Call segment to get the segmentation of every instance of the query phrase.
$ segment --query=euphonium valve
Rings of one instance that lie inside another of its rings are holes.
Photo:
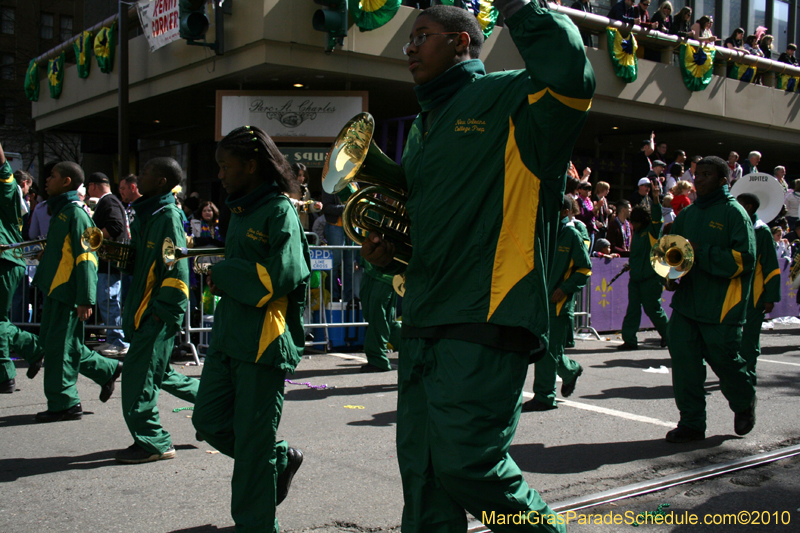
[[[672,280],[677,279],[687,274],[692,267],[694,262],[694,254],[692,246],[687,239],[678,235],[665,235],[658,240],[654,245],[650,253],[651,264],[654,270],[659,276]]]

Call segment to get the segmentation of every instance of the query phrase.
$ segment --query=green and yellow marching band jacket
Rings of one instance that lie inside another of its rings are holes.
[[[551,309],[555,316],[574,316],[574,295],[586,285],[591,274],[591,261],[587,249],[579,232],[573,225],[569,224],[566,218],[559,223],[560,226],[556,248],[553,258],[553,266],[548,282],[548,294],[552,295],[555,290],[559,288],[567,295],[557,303],[550,303]]]
[[[522,329],[540,340],[547,335],[549,298],[546,278],[550,257],[555,247],[557,226],[572,148],[586,120],[596,82],[576,26],[566,17],[530,2],[505,21],[527,69],[486,74],[481,60],[468,60],[454,66],[429,83],[415,87],[423,111],[413,123],[402,160],[409,196],[407,206],[410,218],[413,255],[406,271],[406,293],[403,301],[404,337],[408,326],[418,329],[457,324],[488,324]]]
[[[76,191],[70,191],[50,198],[47,202],[51,217],[47,239],[47,244],[35,274],[34,283],[47,297],[68,305],[86,306],[95,304],[97,281],[97,255],[82,246],[81,237],[85,230],[95,225],[83,208]]]
[[[757,257],[753,279],[753,288],[749,308],[762,308],[766,302],[779,302],[781,297],[781,281],[780,270],[772,233],[768,226],[754,214],[751,218],[754,228]]]
[[[0,168],[0,244],[10,244],[22,241],[21,229],[22,225],[22,219],[21,198],[18,186],[7,160]],[[13,256],[13,250],[9,250],[0,254],[0,259],[19,265],[25,265],[25,260]]]
[[[189,296],[188,260],[178,260],[171,271],[167,269],[163,261],[162,246],[165,238],[169,237],[177,247],[186,247],[186,235],[183,227],[184,213],[177,207],[173,193],[169,192],[164,195],[138,198],[132,205],[136,215],[131,226],[131,243],[135,250],[135,260],[133,270],[133,279],[125,302],[123,316],[123,330],[129,338],[144,322],[151,315],[155,315],[168,326],[180,325],[184,317]]]
[[[296,209],[275,184],[263,185],[247,195],[225,200],[232,213],[226,240],[225,259],[212,267],[212,282],[224,293],[215,311],[212,340],[209,355],[219,352],[236,359],[269,365],[292,372],[302,357],[305,340],[302,318],[310,272],[310,261],[307,242]]]
[[[703,197],[681,211],[672,225],[671,233],[685,237],[690,241],[694,249],[696,263],[688,273],[680,279],[678,288],[671,301],[671,306],[675,311],[699,322],[715,324],[742,325],[745,319],[746,306],[750,293],[756,256],[755,239],[750,218],[744,209],[728,192],[725,186],[707,196],[705,203]]]

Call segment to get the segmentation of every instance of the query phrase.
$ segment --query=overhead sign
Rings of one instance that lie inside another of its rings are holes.
[[[290,164],[297,163],[301,163],[310,168],[323,168],[329,147],[287,147],[281,146],[280,149],[281,152]]]
[[[152,52],[180,38],[179,0],[138,0],[137,8],[142,28]]]
[[[333,270],[333,258],[331,250],[321,249],[311,249],[309,251],[311,262],[311,270]]]
[[[235,128],[246,125],[260,127],[276,142],[331,142],[350,119],[360,112],[367,111],[369,94],[365,91],[331,91],[323,92],[301,91],[283,92],[261,91],[217,91],[217,102],[216,139],[220,140]]]

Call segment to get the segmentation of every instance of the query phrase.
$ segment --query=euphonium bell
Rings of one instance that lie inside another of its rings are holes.
[[[162,244],[162,255],[165,266],[168,270],[172,270],[177,261],[191,257],[220,256],[225,256],[225,248],[204,248],[190,249],[183,247],[176,247],[174,243],[170,237],[166,237]]]
[[[407,264],[411,257],[410,224],[405,207],[406,200],[405,178],[401,167],[388,157],[373,141],[375,125],[373,117],[368,113],[359,113],[345,125],[335,140],[323,166],[322,181],[323,189],[330,194],[341,193],[357,182],[365,182],[371,184],[348,198],[342,217],[344,230],[350,239],[359,244],[363,243],[365,236],[356,230],[381,233],[385,239],[395,245],[395,259]]]
[[[112,264],[119,269],[130,270],[133,268],[134,256],[134,249],[130,244],[112,241],[104,238],[101,230],[96,227],[90,227],[85,230],[81,237],[81,244],[84,250],[96,252],[99,258]]]
[[[678,235],[665,235],[658,240],[654,245],[650,253],[651,264],[655,272],[660,276],[669,280],[677,279],[688,273],[692,267],[694,262],[694,254],[692,246],[687,239]]]

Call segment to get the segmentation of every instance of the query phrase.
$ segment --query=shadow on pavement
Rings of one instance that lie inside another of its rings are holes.
[[[30,425],[46,425],[35,420],[36,413],[33,412],[29,414],[5,416],[0,418],[0,428]],[[83,416],[92,415],[95,413],[88,411],[83,411]],[[63,421],[61,422],[54,422],[49,424],[69,423],[74,421]]]
[[[612,359],[596,364],[590,366],[593,368],[615,368],[619,367],[630,368],[642,368],[640,369],[654,368],[658,369],[661,365],[671,368],[671,359],[667,353],[665,358],[657,359]]]
[[[300,368],[293,374],[287,374],[287,378],[293,381],[300,381],[308,378],[321,377],[331,377],[336,376],[358,374],[363,363],[359,361],[348,361],[345,363],[340,363],[334,368],[314,369],[304,370]]]
[[[388,427],[396,424],[397,415],[397,411],[386,412],[373,414],[371,420],[363,420],[348,422],[347,425],[356,426],[365,426]]]
[[[654,386],[650,387],[636,386],[607,389],[598,394],[584,395],[578,395],[577,398],[586,399],[602,400],[619,398],[623,399],[642,400],[647,400],[668,399],[674,397],[672,385],[665,385],[661,386]]]
[[[209,524],[200,526],[171,531],[170,533],[233,533],[235,530],[235,526],[231,526],[222,528]]]
[[[72,470],[85,470],[109,466],[118,465],[114,459],[115,449],[78,456],[67,456],[36,458],[12,458],[0,460],[0,483],[11,482],[15,481],[21,477],[26,477]]]
[[[300,388],[288,389],[288,387],[300,387],[302,386],[286,384],[287,388],[285,394],[285,400],[298,401],[308,401],[319,400],[331,397],[342,396],[352,396],[379,393],[389,393],[397,391],[397,383],[390,384],[371,385],[361,386],[320,389]],[[297,381],[293,378],[292,381]]]
[[[510,454],[521,469],[526,472],[546,474],[562,474],[588,472],[609,464],[624,464],[646,459],[651,459],[676,455],[700,449],[708,449],[722,445],[725,441],[739,438],[731,435],[724,436],[716,435],[701,441],[685,444],[668,443],[663,439],[634,441],[599,443],[584,443],[547,448],[542,443],[511,445]]]

